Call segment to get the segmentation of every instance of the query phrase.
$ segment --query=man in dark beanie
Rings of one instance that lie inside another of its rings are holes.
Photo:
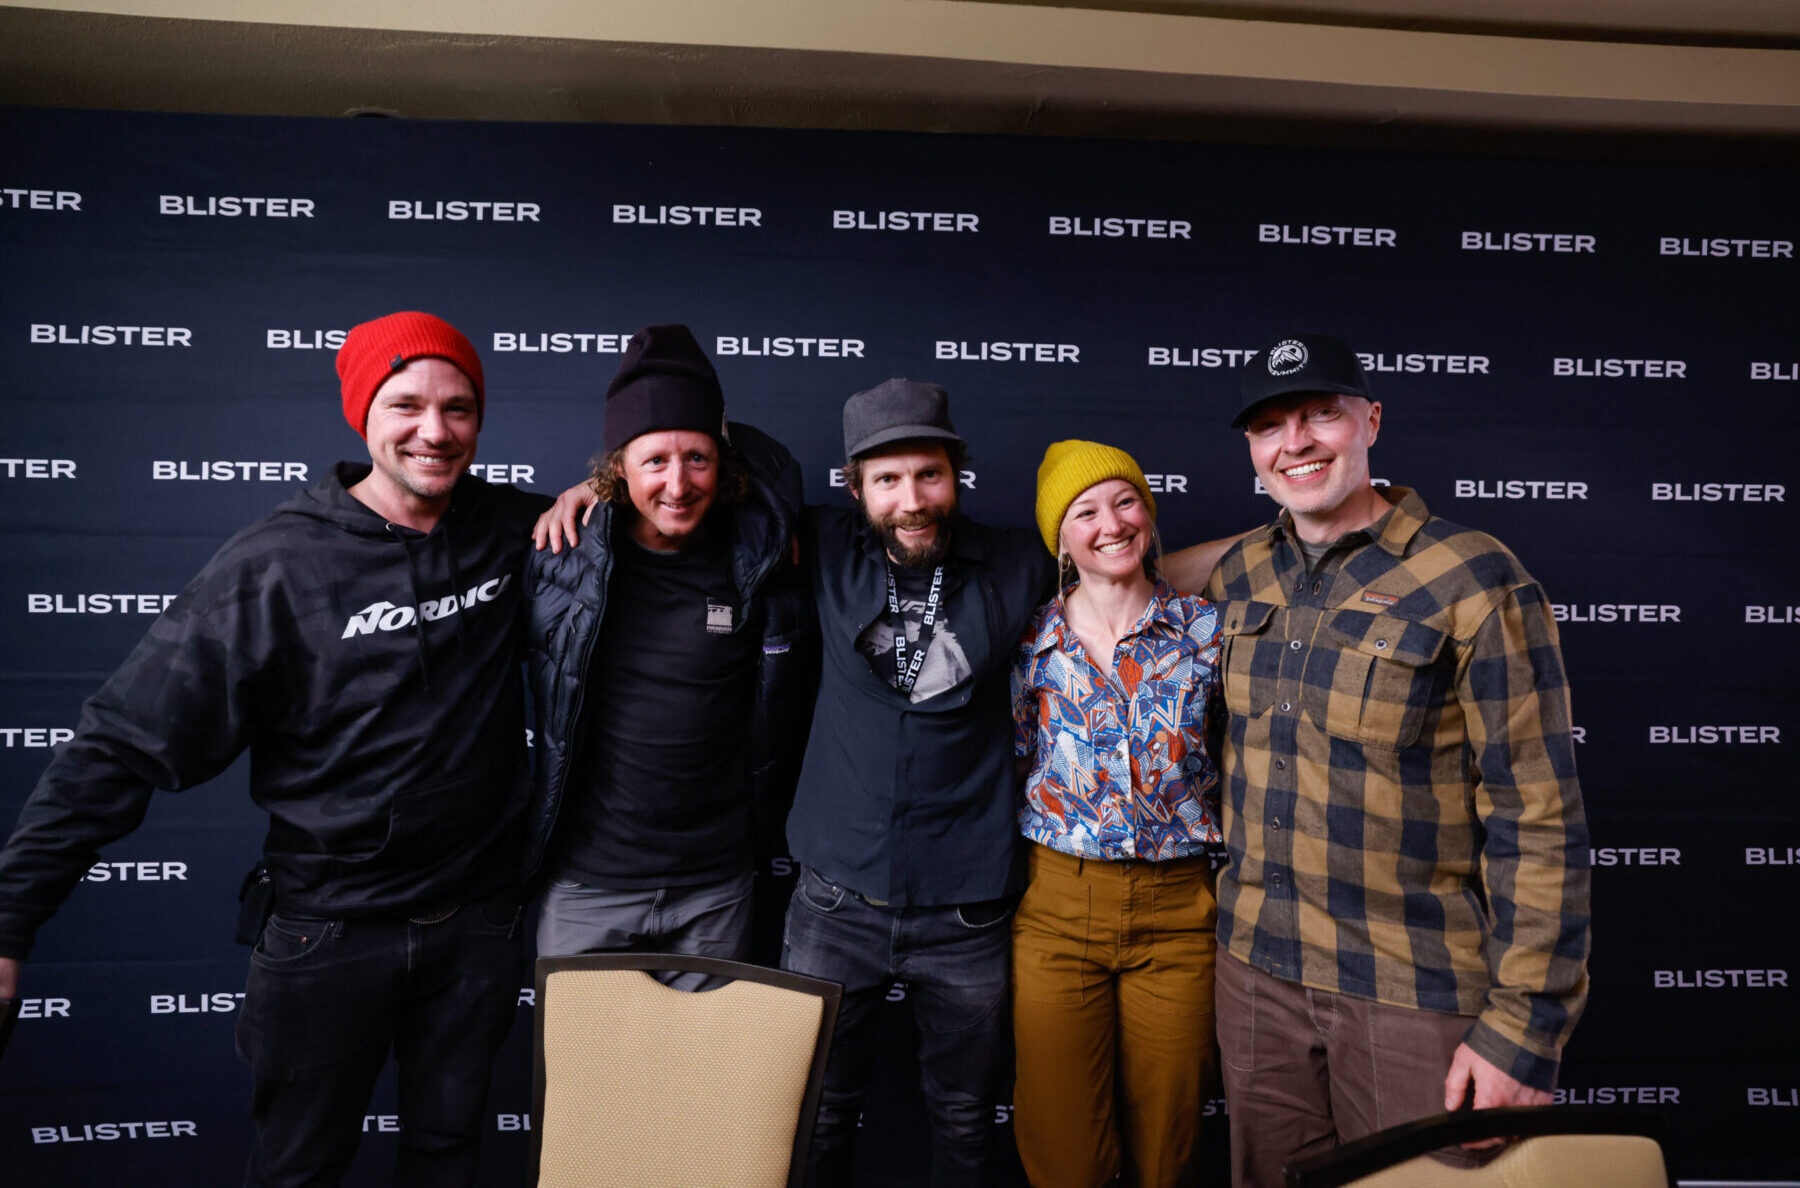
[[[816,635],[810,598],[789,559],[801,501],[800,468],[781,445],[752,427],[727,421],[718,375],[686,326],[657,324],[636,332],[605,395],[602,442],[590,482],[598,500],[587,530],[570,537],[570,548],[534,553],[529,569],[532,624],[530,670],[539,713],[539,758],[529,864],[546,882],[537,934],[539,956],[638,950],[743,959],[748,955],[755,859],[768,851],[791,793],[809,720]],[[691,990],[703,979],[684,973],[670,983]]]
[[[481,363],[468,339],[440,317],[404,311],[355,326],[337,356],[344,416],[368,446],[369,461],[344,464],[224,545],[83,709],[78,727],[39,780],[0,859],[0,996],[11,996],[33,939],[106,845],[139,825],[157,787],[180,791],[213,778],[249,749],[251,796],[271,817],[264,853],[273,914],[247,916],[240,931],[255,940],[236,1042],[252,1073],[254,1140],[245,1181],[252,1186],[340,1183],[354,1155],[371,1091],[391,1049],[397,1057],[401,1127],[396,1184],[472,1185],[491,1062],[515,1015],[520,962],[518,862],[521,818],[527,797],[518,579],[532,521],[546,501],[469,477],[486,398]]]

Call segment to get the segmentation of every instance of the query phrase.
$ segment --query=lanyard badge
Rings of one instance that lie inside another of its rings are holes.
[[[935,631],[940,601],[944,570],[940,564],[934,572],[922,621],[919,641],[910,658],[904,621],[901,615],[896,583],[891,566],[886,573],[888,608],[894,623],[894,653],[896,668],[896,689],[904,696],[910,696],[917,680]]]

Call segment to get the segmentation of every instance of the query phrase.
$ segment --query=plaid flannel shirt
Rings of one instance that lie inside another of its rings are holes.
[[[1412,491],[1389,487],[1390,512],[1332,549],[1310,573],[1293,543],[1289,515],[1238,543],[1223,557],[1206,593],[1224,608],[1224,687],[1230,722],[1223,750],[1225,834],[1230,863],[1220,880],[1219,942],[1234,956],[1281,979],[1399,1006],[1476,1016],[1466,1041],[1474,1051],[1526,1085],[1552,1087],[1562,1048],[1586,1001],[1589,936],[1589,840],[1574,764],[1566,677],[1547,596],[1494,538],[1432,517]]]

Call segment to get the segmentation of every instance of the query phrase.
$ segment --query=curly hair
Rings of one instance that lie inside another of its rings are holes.
[[[590,461],[588,484],[604,503],[630,504],[630,495],[623,467],[627,445],[594,455]],[[731,446],[720,444],[720,478],[714,501],[727,504],[740,502],[747,497],[750,486],[750,475],[740,456]]]

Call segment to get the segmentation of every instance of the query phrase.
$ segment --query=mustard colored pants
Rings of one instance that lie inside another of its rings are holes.
[[[1217,1069],[1213,1007],[1216,905],[1209,862],[1202,857],[1159,862],[1080,859],[1034,844],[1029,855],[1030,882],[1013,924],[1014,1026],[1017,1054],[1014,1129],[1024,1168],[1034,1188],[1100,1188],[1121,1175],[1127,1185],[1161,1188],[1197,1184],[1200,1118]]]

